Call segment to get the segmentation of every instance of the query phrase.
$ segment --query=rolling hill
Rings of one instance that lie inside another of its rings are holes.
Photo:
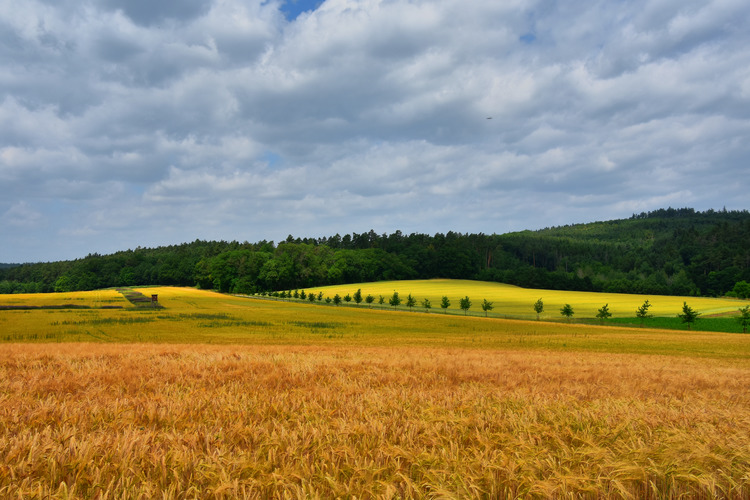
[[[631,216],[627,219],[564,226],[502,234],[439,233],[434,235],[393,233],[379,235],[373,231],[320,238],[288,238],[282,242],[215,242],[202,240],[159,248],[139,248],[108,255],[92,254],[78,260],[29,264],[0,269],[0,293],[68,291],[151,284],[193,286],[225,292],[243,293],[390,280],[447,278],[492,281],[531,288],[659,295],[704,296],[743,295],[748,288],[736,284],[750,281],[750,213],[746,211],[705,211],[669,208]]]

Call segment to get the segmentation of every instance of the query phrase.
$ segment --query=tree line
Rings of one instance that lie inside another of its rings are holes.
[[[364,302],[370,307],[375,303],[383,307],[387,300],[388,305],[395,308],[403,304],[411,310],[418,305],[418,301],[410,292],[404,300],[397,290],[388,298],[382,295],[376,297],[371,294],[363,296],[360,288],[353,294],[348,293],[342,297],[338,292],[333,297],[327,296],[321,291],[317,293],[295,290],[284,291],[261,292],[262,296],[269,296],[284,299],[308,300],[312,303],[321,302],[338,306],[343,302],[348,304],[353,301],[357,306]],[[682,312],[676,315],[690,330],[701,314],[693,309],[687,302],[683,302]],[[739,309],[739,316],[735,318],[743,329],[743,333],[747,333],[747,329],[750,324],[750,304]],[[646,319],[653,317],[649,312],[651,305],[650,300],[646,300],[635,311],[635,315],[640,321],[642,328]],[[608,303],[597,310],[595,317],[603,324],[613,316]],[[566,302],[558,311],[569,323],[575,313],[574,308]],[[459,308],[467,315],[473,304],[468,295],[459,300]],[[532,304],[538,322],[544,310],[544,299],[540,298]],[[484,298],[480,306],[486,317],[494,308],[494,303]],[[451,305],[451,301],[448,296],[442,296],[440,306],[445,314]],[[432,305],[428,298],[424,298],[419,303],[426,313],[431,311]]]
[[[201,287],[231,293],[246,293],[387,280],[447,278],[495,281],[531,288],[689,296],[750,295],[750,214],[746,211],[697,211],[671,208],[634,215],[629,219],[564,226],[503,234],[466,234],[453,232],[433,234],[378,234],[374,232],[318,238],[288,238],[281,242],[196,241],[178,245],[122,251],[109,255],[92,254],[77,260],[0,267],[0,293],[68,291],[153,284]]]

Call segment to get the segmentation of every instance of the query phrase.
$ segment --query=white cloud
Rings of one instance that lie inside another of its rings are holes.
[[[0,261],[65,258],[125,248],[209,238],[252,240],[362,231],[504,231],[628,215],[667,204],[746,208],[750,125],[750,36],[744,26],[750,7],[740,0],[709,1],[639,0],[585,4],[526,1],[328,0],[290,23],[284,18],[278,1],[204,0],[159,3],[94,0],[86,2],[0,1],[0,179],[6,189],[0,212],[30,224],[17,225],[0,253]],[[39,244],[50,236],[42,221],[65,219],[53,245]]]

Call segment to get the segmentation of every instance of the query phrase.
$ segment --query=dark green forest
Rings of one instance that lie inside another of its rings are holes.
[[[178,245],[122,251],[109,255],[91,254],[78,260],[8,266],[0,264],[0,293],[22,293],[87,290],[109,287],[160,284],[198,287],[232,293],[255,293],[267,291],[299,289],[317,286],[385,280],[449,278],[495,281],[533,288],[654,294],[718,296],[729,294],[746,297],[750,291],[750,213],[746,211],[705,211],[669,208],[634,215],[628,219],[572,225],[497,235],[451,233],[430,235],[396,233],[379,235],[374,232],[319,238],[288,238],[282,242],[195,241]]]

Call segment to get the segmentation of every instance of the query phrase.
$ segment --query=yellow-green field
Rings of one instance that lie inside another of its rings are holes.
[[[358,285],[341,285],[309,289],[314,293],[323,292],[324,296],[353,295],[359,287],[363,296],[372,295],[377,299],[383,295],[386,307],[393,292],[397,290],[403,302],[410,293],[418,300],[416,308],[422,310],[421,301],[426,298],[431,301],[431,311],[440,312],[441,297],[447,296],[451,303],[449,310],[459,310],[459,300],[468,295],[472,302],[470,313],[483,314],[481,304],[484,299],[494,303],[491,315],[501,316],[505,315],[520,318],[537,318],[532,305],[541,297],[544,302],[544,312],[540,315],[540,319],[560,319],[560,308],[569,303],[574,309],[575,317],[594,318],[598,309],[607,304],[614,317],[633,317],[637,308],[647,300],[653,305],[648,312],[656,316],[676,316],[681,310],[684,302],[703,315],[709,315],[733,312],[746,305],[747,301],[719,298],[662,296],[527,289],[500,283],[456,280],[423,280],[365,283]]]
[[[730,334],[594,326],[454,315],[393,312],[390,308],[346,307],[312,304],[302,301],[289,302],[237,297],[189,288],[155,287],[140,290],[145,294],[158,294],[163,309],[137,308],[123,300],[124,309],[80,309],[0,310],[0,342],[152,342],[175,343],[381,346],[426,346],[495,349],[515,348],[570,351],[575,350],[607,352],[747,358],[749,336]],[[0,307],[8,297],[17,305],[32,305],[39,299],[53,305],[54,297],[94,304],[98,300],[116,301],[116,291],[101,291],[98,299],[96,292],[15,296],[0,296]]]
[[[581,498],[750,498],[750,335],[610,327],[445,314],[422,314],[365,307],[341,307],[228,296],[194,289],[160,287],[140,290],[145,294],[157,293],[163,309],[132,306],[115,291],[0,297],[0,306],[80,304],[92,309],[0,310],[0,498]],[[465,295],[481,303],[480,283],[468,291],[455,282],[453,301]],[[530,309],[540,292],[527,291],[516,307]],[[690,305],[704,312],[725,306],[689,299]],[[424,298],[411,281],[397,290]],[[635,309],[643,300],[633,296],[621,306]],[[558,300],[544,292],[545,309]],[[433,305],[449,290],[437,288]],[[568,294],[562,300],[583,307]],[[656,308],[662,297],[648,297]]]
[[[35,294],[16,294],[6,295],[0,294],[0,306],[34,306],[38,307],[68,305],[93,307],[112,306],[121,306],[126,308],[129,304],[120,293],[113,289],[107,289],[105,290],[59,293]]]

